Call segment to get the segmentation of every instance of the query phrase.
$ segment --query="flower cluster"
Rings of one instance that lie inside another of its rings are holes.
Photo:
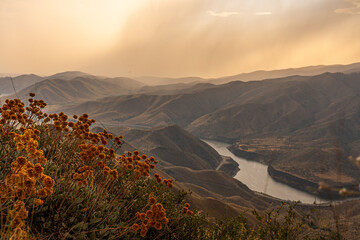
[[[24,225],[23,220],[25,220],[28,216],[28,212],[25,207],[25,203],[19,200],[14,203],[13,209],[9,211],[9,216],[11,220],[11,221],[10,225],[12,229],[14,229],[12,234],[11,239],[28,239],[28,235],[27,234],[22,228]]]
[[[28,215],[25,203],[32,199],[34,206],[39,206],[44,202],[39,198],[44,198],[52,194],[55,181],[49,176],[44,173],[44,165],[47,161],[42,150],[38,149],[40,136],[40,131],[34,127],[34,118],[41,119],[47,115],[40,110],[47,105],[41,100],[36,100],[29,98],[29,106],[24,109],[25,104],[18,99],[12,100],[6,100],[4,105],[0,109],[0,127],[1,137],[4,145],[2,149],[6,151],[7,155],[3,156],[12,161],[9,168],[3,167],[10,172],[4,174],[5,178],[0,184],[0,203],[3,204],[7,203],[9,206],[13,205],[13,209],[9,211],[10,228],[12,232],[12,238],[17,239],[28,239],[25,231],[23,231],[24,221]],[[31,98],[35,95],[31,93]]]
[[[13,132],[11,134],[16,145],[17,150],[21,152],[25,149],[28,157],[22,156],[17,157],[16,160],[11,163],[11,172],[5,178],[5,183],[2,190],[0,191],[2,202],[15,197],[22,199],[37,195],[41,198],[47,197],[53,193],[54,180],[49,176],[43,174],[44,168],[42,167],[47,161],[43,154],[42,150],[37,149],[38,143],[38,138],[39,131],[35,129],[30,128],[23,130],[24,134],[17,134]],[[34,164],[31,160],[37,160],[38,163]],[[36,183],[39,181],[38,188],[37,190]]]
[[[23,127],[19,130],[24,133],[22,134],[18,134],[14,132],[10,132],[9,135],[13,137],[13,140],[16,144],[16,149],[21,152],[24,148],[26,150],[26,154],[30,159],[37,160],[40,164],[44,165],[47,161],[47,160],[44,156],[42,150],[37,149],[40,131],[31,127],[27,129]]]
[[[143,213],[139,213],[139,212],[136,213],[136,217],[141,221],[141,225],[140,225],[136,223],[132,225],[132,230],[137,232],[140,228],[140,236],[144,237],[147,233],[149,229],[150,228],[154,228],[157,230],[161,230],[163,226],[163,224],[168,224],[169,220],[166,216],[166,213],[164,208],[161,203],[157,203],[156,199],[154,197],[150,197],[149,202],[151,205],[150,209]]]
[[[183,208],[183,213],[186,213],[188,215],[192,215],[193,213],[193,211],[189,210],[190,204],[189,203],[185,203],[184,207]]]
[[[86,165],[81,167],[76,171],[78,172],[73,175],[73,179],[78,181],[79,186],[88,184],[86,178],[93,176],[95,168],[99,168],[105,176],[110,176],[110,180],[114,180],[118,178],[119,174],[117,170],[111,168],[105,164],[106,161],[110,161],[116,157],[115,150],[112,148],[108,148],[102,145],[95,145],[92,143],[87,143],[89,144],[84,143],[84,144],[79,145],[80,153],[79,152],[80,158]],[[95,138],[95,135],[92,137]],[[95,134],[98,136],[100,135]]]
[[[25,207],[25,203],[23,201],[19,200],[17,200],[14,204],[13,210],[11,210],[10,209],[9,214],[12,220],[11,223],[11,227],[15,229],[15,228],[19,228],[23,227],[23,220],[27,218],[28,216],[28,212]]]
[[[118,162],[122,169],[125,171],[133,170],[135,178],[135,179],[139,179],[142,177],[146,177],[150,176],[150,171],[155,168],[155,164],[159,162],[153,157],[148,158],[145,154],[140,156],[139,151],[135,150],[134,152],[127,152],[126,156],[125,154],[124,154],[118,158]]]
[[[79,186],[87,185],[90,181],[95,182],[100,179],[107,178],[106,184],[101,184],[100,191],[105,194],[109,190],[110,195],[114,193],[118,198],[119,202],[123,202],[132,188],[136,188],[147,180],[158,162],[155,158],[135,151],[120,155],[116,154],[117,149],[123,145],[123,137],[114,135],[105,130],[98,133],[90,132],[90,127],[95,121],[86,114],[70,118],[63,112],[50,114],[44,113],[43,108],[47,105],[44,101],[34,99],[35,94],[31,94],[27,108],[19,99],[7,100],[0,110],[0,165],[2,172],[0,183],[0,201],[1,207],[6,206],[0,211],[5,214],[8,224],[6,228],[10,230],[9,236],[15,239],[29,239],[27,231],[31,228],[25,226],[25,222],[28,217],[28,208],[34,213],[41,208],[36,208],[44,203],[45,198],[54,193],[55,181],[50,175],[45,174],[45,169],[58,172],[52,176],[61,177],[60,184],[63,180],[72,182],[68,185],[72,187],[74,182]],[[145,236],[150,228],[161,230],[170,221],[166,216],[165,207],[156,201],[154,193],[150,193],[149,203],[129,221],[126,229],[140,230],[140,235]],[[162,183],[171,188],[173,184],[172,179],[162,179],[159,174],[155,174],[156,182]],[[156,185],[150,190],[157,190]],[[113,181],[121,177],[121,181]],[[69,174],[64,173],[70,169]],[[156,191],[157,195],[162,191]]]
[[[29,100],[29,106],[25,108],[25,104],[19,99],[15,99],[11,100],[7,99],[6,98],[5,103],[0,109],[1,118],[0,121],[0,131],[4,131],[4,126],[8,127],[5,130],[19,126],[23,126],[25,127],[29,126],[33,124],[33,120],[36,116],[40,120],[48,115],[41,110],[46,107],[46,103],[42,100],[34,100],[33,98],[36,94],[30,93],[31,98]]]
[[[11,174],[8,174],[5,178],[5,183],[0,191],[1,195],[2,203],[9,199],[15,198],[22,199],[33,197],[36,195],[41,198],[47,197],[53,193],[53,188],[55,181],[49,176],[43,174],[44,168],[38,163],[34,165],[28,160],[25,157],[19,156],[16,161],[12,163]],[[41,183],[36,186],[36,185],[37,182]]]
[[[155,177],[157,182],[160,183],[162,182],[167,186],[171,188],[173,187],[173,183],[172,179],[162,179],[159,174],[155,174],[154,177]]]

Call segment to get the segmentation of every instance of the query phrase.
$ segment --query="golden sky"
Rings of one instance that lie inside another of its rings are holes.
[[[360,61],[360,0],[0,0],[0,73],[31,73],[46,75],[64,71],[77,70],[99,75],[114,76],[138,76],[147,75],[181,77],[188,76],[217,77],[262,69],[266,70],[324,64],[345,64]]]

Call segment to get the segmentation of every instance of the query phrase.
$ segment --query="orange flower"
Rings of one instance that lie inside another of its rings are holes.
[[[44,170],[43,166],[42,168],[40,164],[41,163],[37,163],[36,165],[35,163],[34,169],[37,174],[42,174]]]
[[[161,230],[162,228],[162,226],[160,222],[156,222],[155,227],[156,230]]]
[[[43,204],[43,200],[39,199],[35,199],[34,202],[36,206],[39,206]]]
[[[168,218],[164,217],[162,221],[164,224],[168,224],[169,221]]]
[[[146,213],[146,217],[151,218],[152,218],[153,214],[154,213],[150,210],[149,209]]]
[[[150,197],[152,198],[149,198],[149,203],[154,204],[156,203],[156,199],[154,197]]]
[[[25,157],[21,156],[19,156],[16,161],[18,161],[16,162],[20,165],[18,166],[22,166],[26,164],[27,163],[27,159]]]
[[[135,231],[139,230],[140,226],[139,225],[135,223],[135,224],[132,225],[132,230]]]
[[[49,177],[46,177],[44,181],[44,185],[48,188],[52,188],[53,187],[55,182],[52,178],[48,176]]]

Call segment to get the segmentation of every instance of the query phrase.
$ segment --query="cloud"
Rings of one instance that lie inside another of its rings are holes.
[[[240,13],[238,12],[223,12],[225,11],[221,12],[218,13],[213,11],[208,11],[208,12],[211,16],[220,17],[227,17],[233,15],[237,15]]]
[[[334,9],[356,7],[355,1],[347,2],[340,0],[286,0],[240,0],[179,0],[159,1],[139,0],[127,1],[111,0],[103,1],[99,0],[83,1],[90,4],[81,4],[77,1],[71,0],[56,1],[40,0],[25,1],[21,0],[0,0],[0,72],[35,73],[46,75],[71,69],[92,73],[97,75],[118,76],[150,75],[175,77],[190,76],[215,77],[262,69],[275,69],[311,65],[356,62],[360,61],[360,32],[357,15],[334,14]],[[126,8],[129,1],[138,3],[137,7]]]
[[[360,0],[344,0],[344,1],[349,3],[352,4],[352,7],[344,8],[340,8],[335,10],[335,13],[350,14],[360,14]]]
[[[273,13],[271,12],[256,12],[255,15],[270,15]]]

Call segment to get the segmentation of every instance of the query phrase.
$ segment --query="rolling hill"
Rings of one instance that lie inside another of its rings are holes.
[[[42,99],[51,105],[59,105],[74,102],[80,102],[100,98],[107,96],[116,95],[128,94],[144,85],[132,79],[122,78],[107,78],[101,79],[82,76],[78,76],[71,79],[65,79],[69,77],[67,74],[63,79],[46,79],[41,81],[36,84],[27,87],[18,92],[18,96],[23,99],[26,99],[29,92],[35,92],[38,98]]]
[[[295,76],[259,81],[244,82],[236,81],[221,85],[212,85],[196,88],[192,91],[170,95],[157,95],[139,94],[109,97],[68,107],[64,110],[70,113],[86,112],[98,119],[104,121],[111,121],[116,123],[146,126],[165,126],[171,124],[176,124],[188,130],[199,137],[234,143],[235,148],[247,147],[247,152],[254,152],[263,156],[262,162],[271,163],[274,168],[299,178],[309,180],[316,184],[320,181],[325,181],[331,184],[338,182],[337,168],[339,160],[342,164],[341,175],[342,179],[341,184],[353,185],[360,179],[359,172],[355,165],[346,159],[349,154],[358,155],[360,147],[360,73],[326,73],[315,76]],[[338,148],[341,153],[334,156]]]
[[[0,87],[1,85],[0,92],[0,96],[3,95],[9,95],[14,93],[14,86],[16,90],[16,91],[20,91],[22,89],[35,84],[44,79],[41,77],[33,74],[30,74],[26,75],[22,75],[15,77],[12,78],[8,77],[0,77]]]

